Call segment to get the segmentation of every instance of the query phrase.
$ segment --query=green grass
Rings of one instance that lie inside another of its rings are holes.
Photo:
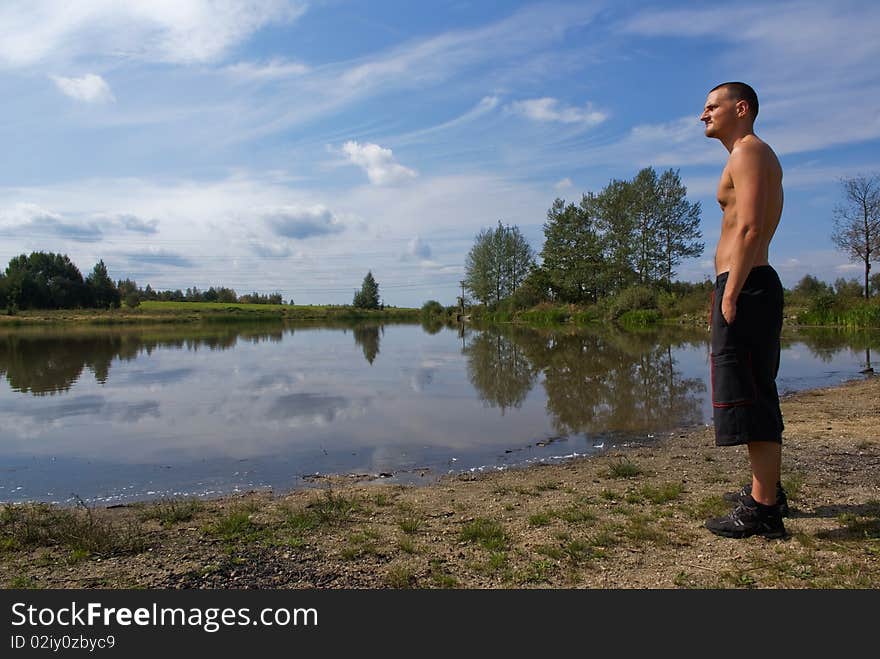
[[[323,527],[337,525],[350,520],[364,509],[359,499],[354,496],[348,497],[336,494],[327,489],[324,494],[315,499],[302,508],[286,508],[284,522],[289,528],[300,532],[314,530]]]
[[[60,546],[78,556],[96,554],[137,553],[147,548],[140,525],[132,521],[114,523],[104,515],[90,507],[80,500],[80,505],[75,508],[64,508],[43,504],[6,505],[0,511],[0,536],[3,540],[3,545],[9,549]]]
[[[205,531],[229,543],[251,542],[259,539],[263,534],[263,529],[251,520],[252,512],[244,508],[237,507],[227,511],[215,521],[206,526]]]
[[[485,518],[478,518],[473,521],[465,525],[461,532],[460,536],[463,541],[475,543],[490,551],[501,551],[507,548],[510,540],[508,535],[504,528],[499,522]]]
[[[402,551],[409,554],[414,554],[418,553],[418,549],[415,543],[411,538],[407,537],[403,537],[398,540],[398,548]]]
[[[536,513],[529,516],[528,521],[529,525],[535,527],[539,527],[546,526],[550,524],[552,520],[551,514],[547,513]]]
[[[387,585],[393,588],[402,589],[410,588],[415,586],[417,582],[415,574],[410,567],[403,565],[397,565],[390,567],[386,576],[385,581]]]
[[[621,458],[614,462],[605,470],[604,475],[609,478],[619,479],[636,477],[642,474],[643,470],[635,463],[626,458]]]
[[[663,504],[675,500],[681,495],[684,490],[683,485],[679,482],[669,482],[656,487],[646,485],[641,488],[640,492],[643,497],[654,504]]]
[[[581,503],[574,503],[555,513],[558,518],[570,524],[577,524],[594,522],[597,518],[594,512]]]
[[[9,580],[6,585],[6,588],[13,589],[40,589],[42,588],[37,581],[32,578],[25,575],[16,575]]]
[[[417,534],[422,525],[422,520],[421,520],[414,516],[406,516],[398,519],[398,525],[404,533],[411,535]]]
[[[381,554],[376,541],[380,538],[378,533],[371,529],[363,529],[349,534],[346,539],[347,545],[341,550],[341,555],[344,560],[353,560],[361,558],[368,555],[373,556],[377,556]]]

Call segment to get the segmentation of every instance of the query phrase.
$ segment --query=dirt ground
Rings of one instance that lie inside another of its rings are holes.
[[[783,540],[719,538],[702,528],[706,517],[727,512],[721,493],[738,488],[748,477],[746,448],[716,449],[711,427],[675,433],[656,442],[561,464],[445,478],[436,484],[416,487],[330,479],[318,489],[281,495],[262,493],[211,501],[163,501],[110,509],[67,511],[36,506],[7,506],[0,517],[0,583],[8,588],[609,588],[871,588],[880,587],[880,378],[870,377],[837,387],[800,393],[784,400],[783,482],[789,493],[792,515],[784,521],[789,535]]]

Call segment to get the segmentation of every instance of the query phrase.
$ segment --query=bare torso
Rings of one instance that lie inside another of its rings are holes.
[[[760,220],[761,224],[760,241],[752,266],[768,265],[769,244],[778,226],[783,206],[782,169],[776,156],[770,147],[754,135],[748,135],[743,140],[743,146],[755,149],[761,154],[761,172],[755,175],[767,176],[767,192]],[[715,252],[715,264],[716,274],[729,271],[734,257],[734,243],[736,239],[737,215],[736,192],[730,170],[729,160],[721,176],[717,193],[717,199],[723,212],[721,235]]]

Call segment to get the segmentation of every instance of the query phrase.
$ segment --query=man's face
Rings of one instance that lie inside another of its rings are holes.
[[[731,98],[727,89],[723,87],[709,93],[703,112],[699,119],[705,123],[705,136],[710,137],[719,137],[735,126],[738,118],[737,102]]]

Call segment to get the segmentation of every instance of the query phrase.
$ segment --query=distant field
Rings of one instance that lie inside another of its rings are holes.
[[[257,304],[249,304],[210,302],[184,302],[162,301],[143,301],[139,308],[145,312],[158,311],[213,311],[236,310],[264,312],[270,311],[281,312],[288,310],[324,309],[326,307],[295,306],[285,305]]]
[[[0,316],[0,327],[13,327],[21,325],[66,324],[86,324],[97,325],[187,323],[206,321],[217,322],[273,321],[288,320],[339,320],[343,321],[363,319],[415,321],[419,319],[420,309],[387,307],[383,310],[366,310],[345,306],[245,304],[231,303],[181,302],[145,301],[138,307],[131,309],[125,307],[112,310],[80,309],[64,310],[38,310],[22,311],[12,316],[6,315]]]

